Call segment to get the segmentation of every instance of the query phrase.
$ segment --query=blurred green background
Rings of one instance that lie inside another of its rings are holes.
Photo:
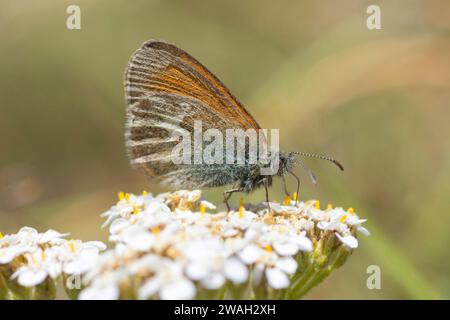
[[[13,233],[26,224],[42,231],[53,228],[77,238],[106,240],[107,231],[99,228],[102,220],[98,215],[115,203],[117,191],[140,192],[145,189],[154,193],[164,191],[128,166],[123,137],[125,112],[123,74],[129,55],[147,39],[162,39],[176,44],[190,53],[216,74],[243,103],[264,128],[281,128],[282,149],[332,154],[347,168],[342,174],[328,163],[306,159],[306,163],[317,173],[319,184],[313,187],[299,168],[304,182],[300,197],[320,199],[322,203],[355,208],[359,215],[368,219],[369,238],[361,237],[360,246],[346,264],[306,297],[312,299],[421,299],[450,297],[450,125],[450,1],[379,1],[343,0],[312,1],[124,1],[0,0],[0,232]],[[367,30],[366,9],[371,3],[381,6],[382,30]],[[366,268],[374,264],[380,266],[382,273],[382,290],[368,290]],[[66,9],[72,3],[81,7],[82,30],[68,30]],[[222,189],[208,190],[206,196],[220,203]],[[271,198],[282,199],[280,183],[271,188]],[[261,201],[265,196],[259,191],[247,197],[246,201]]]

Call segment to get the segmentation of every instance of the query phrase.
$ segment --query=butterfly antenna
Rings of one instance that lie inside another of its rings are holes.
[[[308,153],[304,152],[292,152],[295,154],[308,157],[320,159],[329,161],[335,164],[340,170],[344,171],[344,169],[342,165],[336,160],[330,157],[321,155]]]

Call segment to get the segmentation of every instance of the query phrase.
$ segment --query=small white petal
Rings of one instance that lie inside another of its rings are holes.
[[[254,227],[247,229],[245,233],[244,238],[249,241],[253,241],[257,239],[260,234],[260,228]]]
[[[71,261],[73,262],[68,262],[68,263],[64,265],[63,270],[65,274],[71,275],[75,273],[78,273],[79,267],[80,267],[78,261]]]
[[[107,247],[103,242],[99,241],[88,241],[83,243],[83,248],[93,247],[101,251],[105,250]]]
[[[326,228],[329,223],[330,222],[320,221],[317,223],[317,227],[322,230],[326,229]]]
[[[361,233],[366,236],[370,236],[370,232],[364,227],[361,226],[357,227],[357,231]]]
[[[277,268],[267,268],[265,274],[267,279],[270,287],[274,288],[275,289],[280,289],[287,288],[289,285],[289,280],[287,275],[279,269]]]
[[[153,200],[145,207],[144,212],[148,214],[156,214],[160,212],[161,213],[170,213],[171,211],[168,206],[161,202],[156,200]]]
[[[195,286],[190,281],[186,280],[181,280],[164,286],[160,291],[160,298],[163,300],[188,300],[193,299],[196,293]]]
[[[13,259],[22,254],[26,252],[31,252],[34,248],[35,247],[26,246],[23,246],[19,247],[9,247],[1,249],[0,250],[0,264],[5,264],[10,263]]]
[[[63,268],[64,273],[68,274],[72,274],[76,273],[79,274],[89,270],[92,266],[96,264],[96,260],[99,256],[98,249],[92,247],[90,248],[82,248],[82,249],[75,260],[64,263]]]
[[[310,239],[304,236],[297,236],[292,240],[298,245],[299,249],[299,250],[308,252],[312,251],[313,247],[313,245]]]
[[[239,253],[240,260],[241,259],[244,263],[248,264],[252,264],[258,261],[260,258],[262,254],[262,250],[258,247],[255,245],[250,245],[246,247]]]
[[[28,270],[24,270],[18,274],[18,283],[23,286],[26,287],[33,287],[43,282],[47,277],[47,272],[43,270],[35,271]]]
[[[186,274],[190,279],[195,280],[200,280],[208,276],[208,271],[207,269],[202,263],[198,262],[193,262],[188,265],[186,269]]]
[[[160,278],[158,277],[154,277],[147,281],[146,281],[144,285],[139,288],[138,293],[138,298],[142,300],[147,299],[151,297],[156,293],[159,291],[161,284],[162,283]]]
[[[187,200],[190,202],[194,202],[198,200],[199,198],[200,200],[201,194],[201,190],[194,190],[188,194]]]
[[[218,289],[224,285],[226,279],[225,278],[222,274],[218,273],[214,273],[201,281],[201,285],[206,289],[213,290]]]
[[[253,268],[252,275],[252,280],[254,285],[258,285],[261,281],[263,277],[264,271],[264,266],[260,264],[258,264]]]
[[[119,233],[125,229],[130,226],[130,222],[127,220],[123,218],[119,218],[115,220],[114,220],[111,225],[109,229],[109,230],[111,234],[115,234]]]
[[[246,266],[240,261],[236,258],[230,258],[225,261],[224,268],[224,272],[227,278],[231,280],[234,283],[242,283],[246,281],[248,277],[248,271]]]
[[[239,232],[238,230],[233,228],[228,228],[230,229],[227,229],[222,232],[222,236],[225,237],[232,237],[238,234]]]
[[[288,274],[293,274],[296,272],[297,268],[297,264],[296,260],[290,257],[283,257],[285,258],[278,259],[275,264],[276,267]]]
[[[335,233],[337,237],[343,244],[352,249],[354,249],[358,247],[358,242],[356,238],[350,235],[346,236],[341,236],[340,234],[336,233]]]
[[[6,264],[11,262],[16,256],[16,252],[12,251],[14,250],[9,250],[9,248],[4,248],[6,249],[0,249],[0,264]]]
[[[215,208],[216,210],[216,206],[210,202],[206,201],[207,200],[203,200],[199,202],[205,207],[205,208],[214,210]]]
[[[298,246],[292,243],[274,243],[273,246],[276,252],[282,256],[290,256],[295,255],[298,251]]]
[[[331,221],[325,225],[324,230],[333,230],[337,228],[340,224],[341,215],[340,217],[340,215],[336,217]]]
[[[50,229],[40,236],[39,243],[44,244],[49,242],[55,239],[58,239],[66,236],[70,234],[68,233],[66,233],[62,234],[54,230]]]
[[[154,245],[155,241],[155,236],[152,234],[146,231],[140,230],[129,230],[123,237],[123,241],[130,246],[130,248],[140,251],[146,251],[148,250]]]
[[[62,269],[62,267],[60,263],[55,261],[56,262],[50,263],[47,267],[47,271],[49,276],[54,279],[58,277],[61,273]]]
[[[36,229],[29,227],[22,227],[19,231],[18,233],[19,237],[23,237],[28,236],[36,237],[38,235],[38,231]]]

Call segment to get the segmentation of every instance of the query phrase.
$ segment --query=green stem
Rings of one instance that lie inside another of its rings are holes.
[[[327,263],[319,269],[316,269],[317,272],[309,277],[306,281],[302,283],[302,286],[293,291],[291,297],[294,299],[300,299],[306,294],[313,288],[319,284],[334,270],[340,267],[346,260],[350,253],[349,250],[348,252],[342,244],[341,246],[335,249],[329,257]]]

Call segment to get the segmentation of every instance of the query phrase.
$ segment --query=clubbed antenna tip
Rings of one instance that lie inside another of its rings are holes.
[[[330,157],[321,155],[313,154],[302,152],[292,152],[295,154],[308,157],[316,158],[329,161],[333,163],[342,171],[344,171],[344,167],[336,160]]]

